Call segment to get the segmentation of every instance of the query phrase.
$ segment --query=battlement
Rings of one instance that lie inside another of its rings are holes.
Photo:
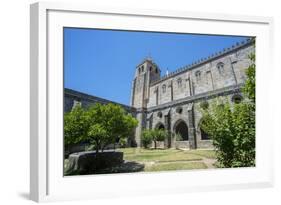
[[[190,64],[180,68],[168,74],[161,77],[156,81],[155,81],[150,85],[155,85],[165,80],[175,76],[188,70],[191,70],[201,65],[209,62],[221,57],[234,51],[238,50],[242,48],[250,45],[254,43],[254,38],[249,38],[243,41],[239,42],[238,42],[230,47],[224,49],[218,52],[212,54],[207,57],[203,58],[200,59],[195,61]]]

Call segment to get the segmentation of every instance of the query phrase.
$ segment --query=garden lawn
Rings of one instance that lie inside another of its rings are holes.
[[[124,160],[128,161],[132,161],[146,165],[145,166],[144,171],[150,172],[153,171],[159,171],[180,170],[199,169],[214,168],[213,164],[214,164],[216,160],[215,151],[211,150],[188,150],[166,149],[154,149],[132,148],[121,148],[117,150],[124,152]]]

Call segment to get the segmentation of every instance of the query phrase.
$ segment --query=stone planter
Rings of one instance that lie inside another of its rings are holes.
[[[103,152],[97,153],[94,151],[89,151],[74,153],[69,155],[69,161],[67,166],[65,170],[65,174],[67,175],[78,174],[89,174],[98,172],[104,169],[110,168],[116,166],[117,166],[123,163],[123,152],[114,151],[110,150],[106,150]]]

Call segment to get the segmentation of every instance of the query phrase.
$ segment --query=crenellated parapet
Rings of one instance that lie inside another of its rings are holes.
[[[214,53],[204,58],[199,59],[195,61],[190,64],[183,67],[181,67],[174,71],[169,73],[168,75],[165,75],[159,78],[160,79],[151,83],[151,86],[155,85],[163,81],[173,77],[177,75],[193,69],[207,63],[217,59],[223,57],[223,56],[235,51],[252,44],[254,43],[254,38],[249,38],[243,41],[239,42],[238,42],[230,47],[226,48],[225,48],[222,50]]]

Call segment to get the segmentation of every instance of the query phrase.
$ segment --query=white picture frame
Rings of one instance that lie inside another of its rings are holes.
[[[81,199],[90,199],[119,196],[123,197],[135,195],[151,194],[176,193],[195,191],[214,190],[273,186],[273,136],[269,135],[271,116],[264,108],[270,105],[266,94],[270,84],[265,83],[260,86],[263,81],[270,82],[270,72],[272,59],[273,31],[273,19],[268,17],[247,16],[177,11],[166,11],[114,8],[98,8],[93,5],[86,4],[54,3],[39,2],[31,5],[30,25],[30,63],[31,67],[30,100],[30,116],[31,120],[30,135],[30,198],[36,202],[45,201]],[[63,177],[63,166],[62,109],[63,91],[62,30],[64,26],[71,27],[98,28],[155,31],[160,31],[217,34],[256,36],[257,91],[256,124],[257,128],[256,141],[256,168],[251,168],[224,169],[151,173],[121,174]]]

